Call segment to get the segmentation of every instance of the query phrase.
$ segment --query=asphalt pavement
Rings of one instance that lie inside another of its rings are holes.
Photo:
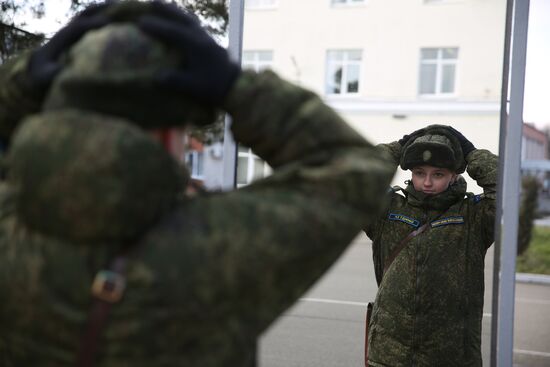
[[[288,310],[264,333],[259,343],[259,367],[362,367],[364,342],[366,302],[374,300],[377,288],[374,278],[370,248],[370,242],[364,235],[360,235],[341,258],[322,279],[292,307]],[[514,353],[514,366],[519,367],[537,367],[550,366],[550,285],[526,284],[517,282],[516,287]],[[482,349],[484,365],[489,367],[491,308],[492,276],[493,255],[490,249],[486,259],[486,285],[482,340]]]

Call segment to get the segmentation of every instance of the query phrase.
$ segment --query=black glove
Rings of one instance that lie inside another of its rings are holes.
[[[218,106],[222,103],[228,92],[240,73],[240,67],[235,62],[231,61],[228,53],[212,39],[200,25],[195,17],[182,11],[174,5],[160,2],[152,2],[153,15],[145,15],[139,19],[138,26],[146,33],[165,42],[171,47],[180,51],[184,57],[185,63],[181,69],[163,70],[157,76],[156,81],[159,86],[185,94],[206,104]]]
[[[448,128],[452,134],[456,137],[460,144],[463,152],[464,157],[465,157],[472,151],[476,149],[474,145],[461,133],[457,130],[450,126],[448,126]]]
[[[415,131],[410,134],[405,135],[397,142],[403,147],[410,139],[414,140],[420,136],[424,135],[426,131],[425,127],[420,129]]]
[[[72,19],[65,27],[60,30],[44,45],[34,51],[31,55],[27,69],[29,80],[33,88],[37,88],[40,91],[45,91],[58,72],[61,70],[62,66],[59,62],[59,58],[62,53],[70,49],[87,31],[101,27],[105,25],[109,22],[107,18],[99,14],[108,4],[91,6]]]

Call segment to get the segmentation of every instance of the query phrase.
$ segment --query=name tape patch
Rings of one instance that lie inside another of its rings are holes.
[[[442,218],[438,220],[431,222],[431,227],[433,228],[441,226],[449,225],[464,224],[464,217],[462,216],[452,216],[454,217],[450,217]]]
[[[418,228],[420,224],[418,220],[411,218],[401,214],[391,213],[390,213],[388,217],[389,220],[398,221],[405,223],[416,228]]]

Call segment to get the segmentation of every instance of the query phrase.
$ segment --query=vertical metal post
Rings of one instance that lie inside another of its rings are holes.
[[[504,179],[504,160],[499,158],[497,196],[497,205],[495,219],[495,237],[492,286],[491,329],[490,352],[490,367],[497,367],[497,350],[498,318],[499,296],[500,272],[501,235],[502,201],[502,191]],[[509,86],[511,37],[512,30],[513,12],[514,0],[507,0],[506,10],[503,58],[500,115],[499,148],[499,157],[504,157],[504,142],[506,135],[506,126],[508,119],[508,106]]]
[[[241,64],[244,15],[244,0],[229,0],[229,44],[228,48],[231,58]],[[222,190],[232,190],[236,185],[237,145],[233,138],[230,128],[231,124],[230,116],[226,116],[225,121],[223,153]]]
[[[529,0],[516,0],[514,10],[511,69],[510,102],[509,115],[504,143],[504,157],[500,157],[505,160],[502,200],[502,226],[500,262],[501,268],[499,287],[498,327],[497,344],[497,366],[502,367],[513,367],[513,339],[515,287],[515,274],[518,226],[520,179],[522,127],[527,36],[529,5]]]

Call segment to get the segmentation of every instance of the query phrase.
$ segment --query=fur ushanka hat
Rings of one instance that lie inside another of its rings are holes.
[[[411,169],[418,166],[425,165],[450,169],[450,170],[459,174],[465,172],[466,164],[460,143],[449,128],[444,125],[431,125],[425,128],[424,134],[414,139],[407,141],[403,147],[403,153],[401,157],[400,165],[403,170]]]

